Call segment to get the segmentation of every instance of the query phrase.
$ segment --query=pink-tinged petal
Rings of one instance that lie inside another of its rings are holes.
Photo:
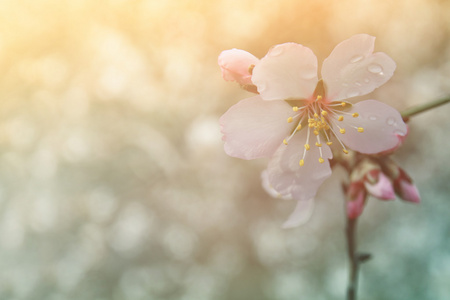
[[[389,178],[381,172],[378,170],[374,170],[377,174],[376,173],[377,178],[375,178],[375,182],[371,182],[366,180],[364,181],[364,185],[367,191],[373,196],[382,200],[394,200],[395,198],[395,194],[393,186]]]
[[[262,186],[265,191],[271,196],[274,198],[277,198],[285,200],[292,200],[292,199],[291,195],[282,195],[276,191],[270,183],[269,180],[269,176],[267,170],[264,170],[261,174]]]
[[[307,98],[312,96],[318,80],[317,71],[317,59],[313,52],[308,48],[298,44],[292,43],[286,43],[272,47],[267,54],[255,67],[253,71],[252,81],[257,87],[259,93],[264,100],[279,100]]]
[[[402,146],[407,137],[409,133],[409,128],[407,124],[405,123],[407,127],[406,133],[405,135],[401,135],[397,134],[396,135],[398,139],[398,143],[392,148],[385,151],[378,153],[381,155],[390,155],[396,151],[396,150]]]
[[[260,96],[255,96],[241,101],[230,108],[220,119],[221,129],[225,143],[224,148],[226,153],[231,156],[246,159],[253,159],[263,157],[270,157],[282,143],[283,139],[291,132],[293,126],[292,123],[287,123],[287,118],[294,114],[290,105],[283,101],[277,101],[273,102],[263,101]]]
[[[407,127],[398,111],[391,107],[381,102],[374,100],[366,100],[353,105],[346,115],[345,113],[343,122],[335,121],[333,127],[338,137],[345,145],[353,150],[363,153],[372,154],[382,152],[393,148],[399,144],[399,136],[404,136],[407,132]],[[344,134],[339,133],[339,127],[346,129]],[[352,117],[352,113],[357,113],[358,117]],[[362,128],[364,132],[358,132],[357,128]]]
[[[312,197],[311,199],[298,201],[296,206],[294,210],[289,217],[284,223],[282,227],[282,228],[286,229],[295,227],[300,226],[308,222],[312,215],[314,208],[314,200]]]
[[[319,187],[331,174],[331,170],[329,160],[333,157],[330,148],[326,145],[322,145],[322,153],[323,163],[319,162],[320,153],[318,147],[314,146],[314,140],[310,141],[311,145],[311,149],[307,151],[304,160],[304,165],[300,167],[299,162],[303,157],[303,150],[307,135],[306,133],[308,129],[305,128],[299,132],[289,141],[288,145],[282,144],[275,153],[269,162],[268,168],[269,180],[274,189],[282,195],[290,195],[296,200],[306,201],[314,197]]]
[[[416,203],[420,203],[421,201],[420,195],[418,190],[416,186],[413,184],[409,182],[405,181],[400,181],[399,186],[399,195],[401,199],[406,201]]]
[[[380,52],[373,54],[375,37],[364,34],[358,34],[338,44],[327,59],[325,59],[322,68],[322,78],[325,84],[327,98],[333,100],[339,100],[367,94],[371,92],[385,83],[391,78],[396,67],[395,63],[387,54]]]
[[[226,50],[221,53],[218,58],[218,63],[221,69],[223,78],[227,81],[235,81],[244,86],[247,85],[252,85],[250,69],[251,66],[256,64],[260,60],[248,52],[243,50],[235,49]]]

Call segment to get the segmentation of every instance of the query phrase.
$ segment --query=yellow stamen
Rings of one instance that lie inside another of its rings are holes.
[[[309,128],[313,128],[315,126],[314,123],[309,123],[308,126]]]
[[[313,131],[313,132],[316,136],[319,135],[319,132],[316,130]]]
[[[300,109],[296,106],[295,106],[291,108],[294,110],[292,111],[296,112]]]
[[[325,160],[321,157],[319,157],[318,161],[319,159],[319,163],[323,163],[324,161]]]
[[[343,128],[341,128],[340,131],[341,134],[345,134],[345,129]]]
[[[254,64],[251,64],[248,69],[249,74],[252,75],[253,71],[253,70],[255,66]]]
[[[348,150],[344,149],[343,148],[343,152],[346,154],[350,153],[349,152]]]
[[[288,143],[286,139],[284,139],[283,142],[286,146]]]
[[[303,125],[299,124],[296,129],[296,131],[298,131],[303,127],[301,126]]]
[[[355,113],[352,114],[352,116],[356,118],[357,116],[358,118],[359,114],[355,112]]]
[[[302,166],[304,165],[304,161],[302,158],[299,162],[299,165]]]
[[[331,144],[332,146],[332,142],[330,141],[325,143],[330,146]]]
[[[323,111],[320,113],[324,116],[327,116],[328,112],[327,114],[327,111]]]
[[[341,106],[344,107],[346,106],[346,103],[345,102],[341,102]]]
[[[357,130],[357,131],[361,133],[365,131],[364,130],[362,127],[358,127]]]
[[[306,150],[309,150],[310,149],[310,145],[309,144],[305,144],[304,146]]]
[[[319,117],[317,113],[314,113],[314,117],[317,118]]]
[[[316,99],[318,100],[316,101],[318,101],[322,100],[322,96],[320,95],[318,95]]]
[[[291,123],[293,120],[292,116],[291,118],[290,116],[287,120],[288,123]]]
[[[322,144],[320,144],[317,142],[314,144],[318,147],[322,147]]]
[[[344,117],[343,116],[339,116],[338,119],[338,121],[343,121],[344,119]]]

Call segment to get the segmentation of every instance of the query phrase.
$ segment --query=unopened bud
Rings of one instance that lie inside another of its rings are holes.
[[[220,54],[218,59],[218,63],[222,71],[223,78],[227,81],[235,81],[239,83],[242,87],[249,91],[253,92],[257,92],[255,87],[251,80],[252,73],[254,66],[258,63],[259,59],[244,50],[234,49],[224,51]]]
[[[347,201],[346,205],[348,218],[352,219],[356,219],[362,214],[366,200],[367,193],[362,182],[354,182],[350,184],[347,190]]]
[[[394,180],[394,187],[395,191],[399,197],[403,200],[410,202],[416,203],[420,203],[421,200],[419,192],[417,188],[413,183],[411,178],[408,175],[403,169],[399,168],[400,173],[398,177]]]
[[[370,195],[371,195],[382,200],[391,200],[395,199],[395,194],[393,186],[389,178],[383,173],[378,169],[374,169],[376,170],[372,170],[365,175],[364,185]]]

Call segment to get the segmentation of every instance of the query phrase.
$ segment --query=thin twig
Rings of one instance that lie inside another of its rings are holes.
[[[348,252],[349,260],[350,264],[349,275],[349,281],[347,289],[347,300],[356,300],[358,279],[359,264],[359,260],[356,252],[357,246],[356,240],[356,236],[357,218],[353,219],[347,218],[347,223],[346,232]]]
[[[402,112],[401,114],[404,119],[428,110],[437,107],[446,103],[450,102],[450,96],[449,98],[445,98],[436,100],[425,104],[416,106],[408,109]]]

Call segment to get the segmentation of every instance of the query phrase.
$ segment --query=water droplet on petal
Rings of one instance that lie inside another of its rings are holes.
[[[391,126],[395,124],[395,119],[393,117],[389,117],[388,119],[387,117],[386,123]]]
[[[355,85],[360,87],[361,86],[363,85],[358,81],[357,82],[356,80]]]
[[[350,98],[355,97],[360,95],[360,92],[356,90],[352,90],[347,93],[347,98]]]
[[[356,56],[355,56],[350,59],[350,63],[355,63],[360,61],[364,58],[362,57],[364,56],[358,55]]]
[[[405,132],[402,131],[398,129],[396,129],[395,131],[394,129],[394,134],[401,136],[405,136]]]
[[[377,119],[377,117],[373,115],[371,115],[370,117],[369,115],[369,120],[374,121],[378,120]]]
[[[376,64],[372,64],[368,66],[368,71],[372,73],[377,74],[382,73],[383,69],[380,65]]]
[[[274,57],[278,56],[283,52],[283,48],[279,46],[276,46],[272,48],[269,53],[270,56]]]

